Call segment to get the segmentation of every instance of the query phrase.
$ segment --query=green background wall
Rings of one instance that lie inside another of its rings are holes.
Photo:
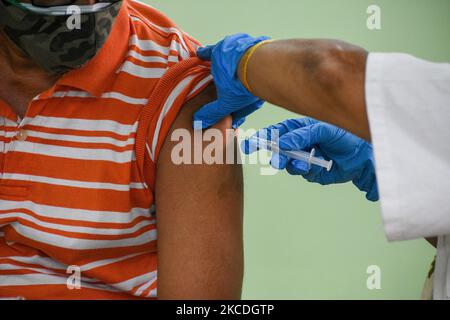
[[[301,179],[282,174],[271,176],[261,176],[259,165],[245,165],[245,236],[246,266],[243,298],[249,299],[419,299],[425,277],[435,251],[423,240],[389,244],[384,237],[379,205],[370,203],[350,184],[326,187],[310,184]],[[186,31],[204,43],[215,42],[227,34],[238,32],[247,32],[256,35],[264,34],[277,38],[339,38],[362,46],[371,51],[401,51],[435,61],[450,61],[450,0],[391,0],[377,1],[355,0],[193,0],[147,0],[148,3],[164,12],[174,20]],[[258,113],[247,122],[244,128],[258,128],[295,116],[276,107],[267,105],[264,111]],[[381,7],[382,30],[370,31],[366,28],[367,7],[374,3]],[[366,270],[369,265],[379,265],[382,272],[382,290],[368,290],[366,284],[367,277]]]

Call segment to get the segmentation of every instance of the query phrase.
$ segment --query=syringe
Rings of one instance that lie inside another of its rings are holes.
[[[254,137],[250,138],[250,142],[254,144],[258,147],[280,154],[284,155],[290,158],[306,162],[310,166],[313,164],[324,168],[328,171],[332,169],[333,162],[332,160],[328,161],[317,157],[315,157],[315,149],[312,149],[311,152],[299,151],[291,151],[283,150],[279,147],[277,143],[273,141],[271,141],[254,136]]]

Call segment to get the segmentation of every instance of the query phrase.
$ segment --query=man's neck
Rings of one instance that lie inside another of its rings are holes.
[[[35,96],[51,87],[57,80],[59,76],[52,75],[41,68],[32,61],[0,30],[0,98],[10,105],[14,112],[22,117],[26,111],[28,103]]]
[[[20,50],[0,29],[0,61],[2,68],[0,72],[6,68],[7,73],[9,71],[15,73],[13,74],[19,78],[23,76],[35,78],[41,78],[42,80],[46,79],[51,81],[58,77],[50,74],[41,68],[35,63],[27,57],[25,53]]]

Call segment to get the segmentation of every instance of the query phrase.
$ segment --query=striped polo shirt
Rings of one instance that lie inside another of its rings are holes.
[[[205,88],[212,80],[207,66],[194,57],[198,43],[180,29],[170,20],[152,7],[130,0],[125,0],[107,41],[101,50],[88,64],[61,77],[53,87],[35,97],[30,103],[25,117],[21,120],[4,101],[0,101],[0,298],[51,299],[104,299],[157,298],[157,245],[156,214],[153,197],[156,158],[175,118],[183,104]],[[143,110],[149,110],[143,142],[137,139]],[[195,60],[183,70],[178,67],[188,60]],[[141,156],[145,170],[140,170],[138,164]],[[143,154],[136,152],[140,141]],[[82,281],[77,282],[78,271]]]

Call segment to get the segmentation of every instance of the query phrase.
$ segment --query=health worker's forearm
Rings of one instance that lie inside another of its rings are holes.
[[[368,53],[363,49],[340,41],[328,40],[282,40],[264,44],[255,51],[248,60],[246,78],[251,91],[255,95],[271,103],[285,108],[296,113],[315,118],[330,123],[347,130],[370,142],[370,133],[365,101],[365,72]],[[239,68],[239,76],[243,81],[245,76],[243,60]]]

